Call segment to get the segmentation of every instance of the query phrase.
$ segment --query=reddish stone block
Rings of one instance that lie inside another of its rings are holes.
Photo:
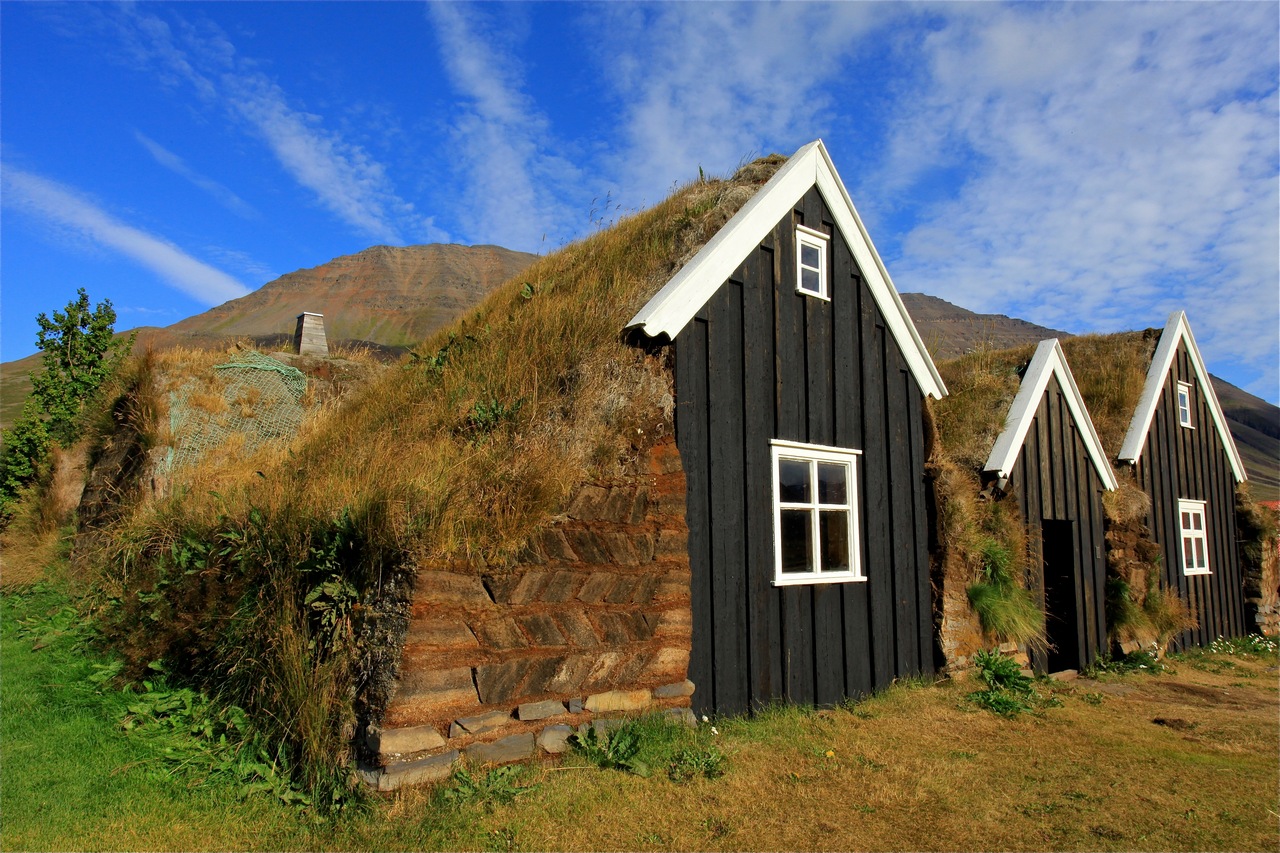
[[[542,613],[520,615],[516,618],[533,645],[538,646],[561,646],[567,644],[565,639],[554,619],[548,614]]]
[[[669,602],[676,601],[685,603],[689,600],[691,592],[691,574],[687,571],[665,571],[660,577],[658,585],[653,594],[653,599]]]
[[[618,576],[611,573],[598,571],[590,574],[577,596],[578,600],[588,604],[597,604],[604,600],[618,579]]]
[[[519,694],[519,690],[528,672],[530,664],[529,659],[517,659],[476,667],[476,685],[480,702],[484,704],[494,704],[513,701]]]
[[[546,684],[546,692],[560,694],[579,692],[586,682],[590,674],[599,662],[599,655],[580,655],[567,656],[559,660],[556,670]]]
[[[482,582],[494,602],[498,604],[511,604],[511,594],[524,578],[525,572],[517,570],[489,573],[482,576]]]
[[[652,634],[656,637],[674,639],[686,639],[691,637],[692,631],[692,617],[691,610],[685,607],[662,611],[659,615]]]
[[[617,669],[612,673],[611,679],[616,686],[623,687],[636,682],[654,655],[646,652],[636,654],[629,659],[621,663]]]
[[[526,647],[529,643],[512,618],[504,616],[495,616],[476,623],[476,630],[483,644],[490,649],[501,651]]]
[[[470,667],[457,667],[441,670],[413,668],[403,672],[397,688],[395,702],[410,701],[417,705],[443,705],[476,701],[477,693]]]
[[[581,561],[588,564],[601,565],[609,562],[608,552],[596,533],[589,529],[584,528],[563,531],[573,551],[577,553]]]
[[[563,657],[548,657],[537,659],[530,662],[528,673],[520,691],[522,696],[530,696],[556,692],[548,687],[553,682],[563,663]]]
[[[443,616],[436,616],[411,620],[406,640],[407,645],[419,645],[436,648],[466,647],[473,648],[478,646],[477,640],[462,618]]]
[[[670,682],[687,679],[690,654],[689,648],[668,647],[661,649],[648,661],[643,674],[644,680],[659,680]]]
[[[596,620],[605,644],[617,646],[632,642],[635,637],[631,618],[629,614],[609,612],[596,614]]]
[[[618,577],[614,585],[605,599],[608,604],[626,604],[631,602],[640,578],[633,575],[623,575]]]
[[[630,566],[639,566],[641,558],[633,535],[625,531],[607,530],[597,534],[607,553],[610,562],[617,565]]]
[[[606,517],[606,506],[610,495],[608,490],[594,485],[584,485],[579,491],[570,506],[567,514],[570,518],[587,521],[595,521]]]
[[[613,487],[609,492],[607,500],[601,510],[601,519],[625,524],[630,522],[635,499],[635,491],[625,487]]]
[[[654,551],[655,559],[673,559],[688,558],[688,529],[664,528],[659,531]]]
[[[571,548],[563,531],[558,527],[549,527],[541,531],[538,541],[543,552],[551,562],[568,563],[578,562],[578,556]]]
[[[492,606],[493,601],[483,585],[479,576],[449,572],[428,570],[418,572],[415,577],[413,594],[414,602],[442,603],[459,606],[476,608]]]
[[[580,573],[569,571],[560,571],[553,574],[542,591],[540,598],[543,602],[562,603],[571,600],[585,582],[585,576]]]
[[[571,645],[581,648],[589,648],[599,644],[599,639],[590,621],[582,611],[577,609],[564,610],[558,614],[560,625]]]
[[[639,525],[645,520],[649,505],[649,494],[647,489],[641,488],[636,491],[632,504],[629,523],[633,525]]]
[[[655,575],[647,575],[638,579],[638,581],[631,599],[632,603],[641,606],[648,605],[652,599],[660,581],[659,577]]]

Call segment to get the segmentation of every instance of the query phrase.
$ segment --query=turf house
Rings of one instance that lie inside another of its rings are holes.
[[[1145,383],[1116,459],[1151,502],[1145,521],[1158,548],[1162,582],[1179,594],[1197,624],[1174,638],[1179,645],[1204,645],[1221,636],[1241,636],[1254,626],[1246,624],[1239,533],[1237,529],[1237,487],[1246,480],[1246,472],[1184,312],[1173,313],[1159,337],[1146,374]]]
[[[968,480],[972,497],[987,502],[988,513],[1007,516],[1005,530],[1012,530],[1011,551],[1025,556],[1024,577],[996,579],[1015,582],[1002,592],[1020,597],[1024,587],[1037,616],[1032,634],[997,638],[1022,643],[1033,668],[1040,673],[1083,669],[1108,649],[1105,602],[1107,569],[1103,496],[1118,484],[1058,340],[1042,341],[1032,352],[1025,347],[1002,353],[979,353],[942,368],[953,390],[938,418],[944,448],[961,457],[967,449],[978,480]],[[1002,593],[988,566],[985,577],[951,570],[943,576],[943,644],[954,664],[983,645],[982,627],[994,628],[983,597]],[[991,420],[982,433],[969,435],[960,426],[985,412]],[[999,433],[994,432],[1000,412],[1006,412]],[[1012,401],[1007,398],[1020,374]],[[988,447],[985,461],[977,461]]]

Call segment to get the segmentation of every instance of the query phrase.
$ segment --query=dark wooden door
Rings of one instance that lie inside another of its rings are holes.
[[[1043,520],[1042,525],[1042,549],[1046,630],[1049,647],[1045,665],[1048,672],[1080,668],[1079,616],[1080,612],[1077,594],[1078,578],[1074,526],[1072,521]]]

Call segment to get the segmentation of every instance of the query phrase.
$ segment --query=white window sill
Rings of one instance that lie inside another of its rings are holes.
[[[783,586],[816,585],[840,583],[867,582],[867,577],[859,576],[846,572],[829,572],[827,573],[813,573],[797,574],[774,579],[771,584],[776,587]]]

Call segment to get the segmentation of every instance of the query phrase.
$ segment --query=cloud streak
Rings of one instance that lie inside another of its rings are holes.
[[[527,251],[543,250],[545,237],[556,243],[571,236],[572,211],[563,201],[568,188],[581,180],[577,170],[567,159],[547,152],[561,148],[561,144],[552,141],[548,121],[524,90],[523,76],[509,52],[496,50],[497,35],[487,31],[488,21],[473,8],[449,3],[429,4],[427,14],[437,39],[446,71],[461,101],[452,122],[452,145],[466,172],[466,202],[459,209],[474,211],[466,220],[470,238],[482,242],[492,242]]]
[[[281,87],[241,55],[223,32],[209,23],[198,28],[177,17],[174,24],[139,7],[123,8],[115,21],[118,36],[132,62],[151,71],[159,69],[166,81],[189,85],[204,102],[221,109],[241,123],[264,143],[282,169],[324,208],[364,236],[387,243],[403,244],[407,235],[446,240],[448,236],[397,194],[384,165],[359,145],[344,140],[338,132],[324,128],[322,118],[294,107]]]
[[[229,275],[194,258],[166,240],[119,221],[79,195],[71,189],[30,172],[5,165],[2,171],[5,206],[18,209],[57,226],[68,228],[98,244],[128,258],[153,272],[168,285],[201,303],[212,306],[248,294],[248,289]]]
[[[189,167],[183,159],[140,132],[135,132],[135,138],[160,165],[188,181],[212,197],[226,208],[237,215],[249,219],[260,219],[260,214],[231,190],[219,183],[198,173]]]

